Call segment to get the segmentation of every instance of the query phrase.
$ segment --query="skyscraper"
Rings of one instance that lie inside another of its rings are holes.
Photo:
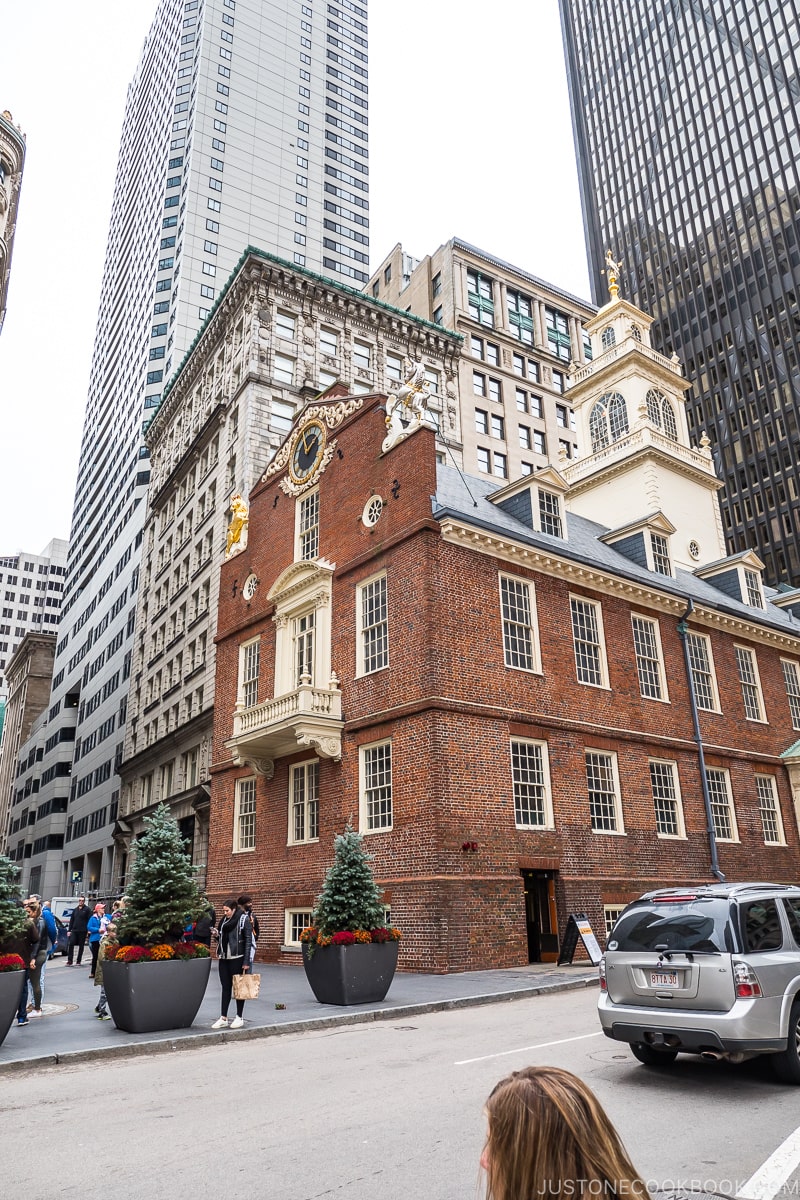
[[[97,890],[109,885],[119,783],[115,773],[122,755],[145,503],[150,474],[143,430],[160,403],[164,384],[176,370],[246,245],[254,243],[293,262],[359,286],[368,279],[367,84],[367,14],[364,2],[332,0],[323,11],[299,0],[161,0],[127,94],[79,466],[49,719],[56,729],[48,739],[55,755],[60,725],[76,745],[67,814],[47,808],[59,784],[45,753],[40,783],[42,802],[28,841],[48,849],[29,857],[31,871],[39,867],[42,893],[72,884]]]
[[[654,315],[653,345],[665,354],[678,353],[692,384],[687,413],[694,441],[708,433],[717,470],[725,482],[721,509],[729,551],[754,548],[765,563],[768,580],[800,583],[800,431],[797,426],[800,397],[800,250],[797,231],[800,208],[800,75],[800,6],[796,0],[707,0],[673,0],[655,5],[646,0],[560,0],[593,297],[600,303],[606,288],[602,275],[607,248],[621,261],[622,294]]]

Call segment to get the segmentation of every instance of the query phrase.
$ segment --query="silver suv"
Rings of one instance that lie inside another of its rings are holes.
[[[780,1079],[800,1085],[800,887],[776,884],[742,883],[706,885],[649,892],[628,906],[615,923],[600,963],[599,1015],[605,1036],[628,1043],[637,1060],[650,1066],[668,1066],[682,1052],[739,1062],[759,1054],[769,1054]]]

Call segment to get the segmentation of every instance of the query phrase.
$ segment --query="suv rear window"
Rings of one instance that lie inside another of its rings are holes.
[[[644,902],[631,907],[620,917],[607,944],[607,949],[626,952],[666,950],[701,952],[732,952],[736,950],[735,935],[730,922],[730,906],[727,900],[716,896],[678,902]]]
[[[741,920],[746,952],[752,953],[782,948],[783,933],[775,899],[769,899],[743,904],[741,910]]]

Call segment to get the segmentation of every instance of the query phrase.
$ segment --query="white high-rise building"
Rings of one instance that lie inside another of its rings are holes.
[[[122,132],[79,467],[49,721],[76,724],[69,812],[46,815],[28,830],[31,846],[47,838],[48,851],[25,858],[25,869],[40,869],[40,892],[62,892],[67,884],[101,892],[110,885],[119,782],[115,774],[123,749],[144,509],[150,475],[143,432],[161,400],[164,384],[177,369],[246,247],[251,244],[358,288],[368,280],[367,15],[365,0],[327,0],[324,6],[298,0],[161,0],[129,90]],[[40,783],[45,812],[51,765],[45,752]]]
[[[28,632],[55,633],[59,621],[66,568],[68,543],[61,539],[52,539],[39,555],[23,552],[10,556],[0,557],[0,700],[7,697],[8,687],[5,675],[5,667]]]

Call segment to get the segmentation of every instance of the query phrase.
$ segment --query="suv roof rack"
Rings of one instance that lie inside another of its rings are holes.
[[[689,884],[682,887],[676,887],[652,890],[644,895],[642,899],[653,899],[659,896],[682,896],[693,893],[699,896],[712,896],[727,897],[737,895],[743,892],[759,892],[763,891],[776,892],[796,890],[800,889],[800,884],[774,883],[756,881],[754,882],[717,882],[711,883]]]

